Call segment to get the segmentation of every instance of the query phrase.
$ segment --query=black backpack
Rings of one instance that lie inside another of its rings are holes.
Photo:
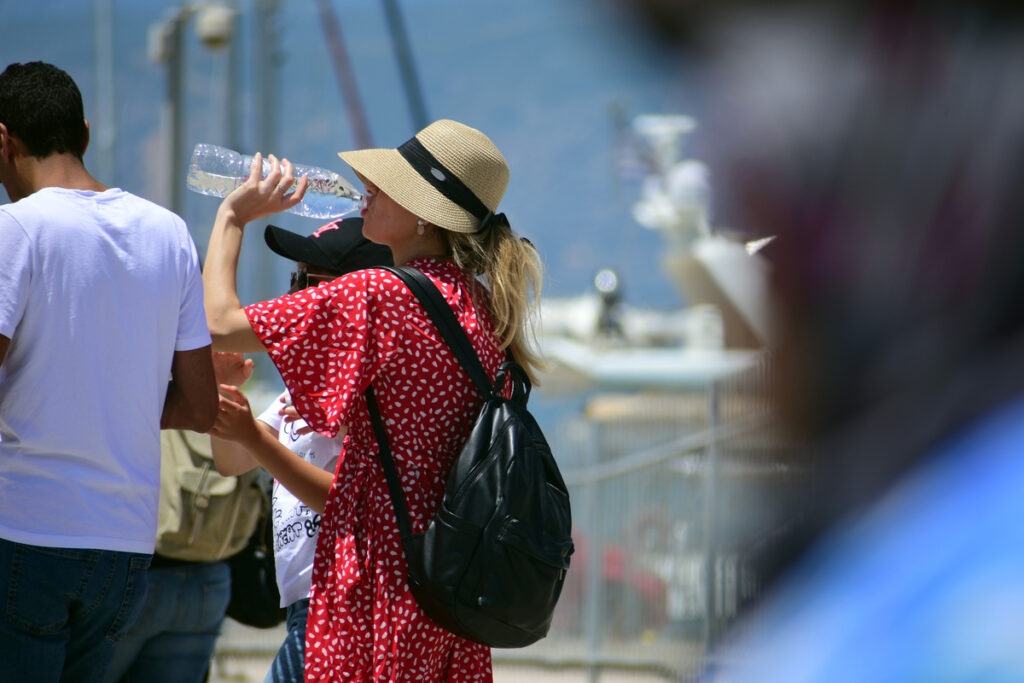
[[[512,360],[503,364],[493,387],[483,366],[450,307],[430,280],[414,267],[388,268],[414,292],[461,364],[486,399],[475,424],[448,476],[442,502],[423,533],[412,534],[404,497],[372,387],[366,389],[366,397],[396,515],[409,572],[409,585],[419,605],[430,618],[454,634],[493,647],[524,647],[546,636],[574,549],[571,537],[571,516],[568,492],[541,429],[525,407],[532,386],[524,370]],[[511,399],[500,396],[505,382],[513,382]]]

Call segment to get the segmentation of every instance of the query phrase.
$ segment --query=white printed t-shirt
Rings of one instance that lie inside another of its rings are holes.
[[[197,251],[183,221],[172,212],[114,187],[102,193],[46,187],[15,203],[0,206],[0,334],[12,339],[0,371],[0,538],[47,547],[85,548],[152,553],[155,541],[160,463],[159,422],[167,391],[173,353],[211,344],[203,307],[203,293]]]
[[[281,596],[281,606],[285,607],[301,599],[309,597],[317,534],[320,527],[321,516],[306,505],[275,479],[273,490],[273,521],[275,562],[278,586]],[[305,460],[331,473],[335,471],[343,440],[342,436],[329,439],[315,432],[304,434],[296,432],[307,425],[302,419],[286,424],[279,412],[286,404],[281,399],[290,400],[287,392],[283,392],[256,418],[277,431],[280,442]]]

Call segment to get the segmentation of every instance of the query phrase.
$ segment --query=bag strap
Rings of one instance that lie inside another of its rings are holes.
[[[493,391],[493,386],[467,335],[448,304],[436,287],[423,273],[412,267],[386,267],[381,267],[391,272],[402,280],[419,301],[469,376],[485,398]],[[393,504],[407,562],[412,573],[411,553],[408,545],[412,535],[407,506],[379,408],[371,384],[364,393],[375,436],[378,443],[379,453]]]
[[[408,511],[395,464],[390,448],[386,432],[371,385],[365,392],[365,396],[374,431],[379,447],[379,456],[383,467],[394,509],[407,562],[411,567],[411,557],[408,544],[412,534]]]

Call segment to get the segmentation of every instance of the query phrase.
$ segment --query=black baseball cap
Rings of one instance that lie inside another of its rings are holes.
[[[393,258],[389,247],[371,242],[362,235],[363,220],[359,218],[344,218],[325,224],[308,236],[303,236],[274,225],[267,225],[264,234],[265,240],[270,249],[279,255],[291,260],[326,270],[339,275],[356,270],[385,265],[393,265]]]

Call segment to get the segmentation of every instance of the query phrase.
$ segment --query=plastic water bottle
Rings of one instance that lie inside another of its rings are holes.
[[[194,149],[187,176],[187,185],[189,189],[204,195],[224,197],[248,178],[253,156],[207,143],[199,143]],[[363,197],[351,184],[335,172],[320,168],[294,164],[296,182],[303,174],[308,176],[308,184],[303,200],[287,211],[303,216],[321,219],[335,218],[353,212],[360,207]],[[269,170],[269,161],[264,157],[262,176],[265,177]]]

